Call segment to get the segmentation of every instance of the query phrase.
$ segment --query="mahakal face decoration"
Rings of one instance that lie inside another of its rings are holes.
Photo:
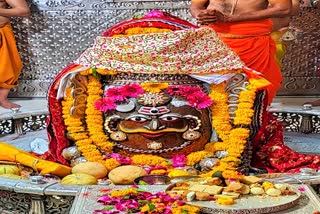
[[[180,96],[175,96],[162,91],[157,93],[147,92],[141,94],[135,98],[131,98],[122,102],[113,110],[105,113],[105,129],[110,139],[115,145],[117,152],[121,151],[135,153],[156,154],[165,157],[169,157],[174,153],[182,153],[184,154],[203,149],[204,145],[209,141],[211,134],[211,128],[208,109],[198,109],[189,105],[175,106],[171,102],[174,96],[174,100],[185,100]]]

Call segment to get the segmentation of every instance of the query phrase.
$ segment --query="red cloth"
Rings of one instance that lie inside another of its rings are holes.
[[[252,142],[253,150],[253,158],[251,164],[254,167],[267,169],[269,173],[278,172],[288,172],[286,173],[295,172],[299,172],[300,168],[307,168],[320,169],[320,156],[314,155],[310,155],[300,154],[292,150],[288,147],[284,145],[283,134],[283,127],[281,123],[274,117],[269,112],[265,112],[264,123]]]
[[[55,161],[67,165],[69,165],[67,161],[61,156],[63,149],[70,146],[70,142],[66,136],[66,128],[64,124],[64,120],[62,117],[62,107],[60,101],[61,100],[57,100],[57,85],[62,77],[69,72],[79,66],[75,64],[71,64],[64,69],[56,76],[48,90],[48,106],[50,114],[47,118],[46,122],[47,124],[47,131],[49,143],[49,151],[40,157],[48,160]]]
[[[225,42],[240,58],[246,65],[248,67],[262,73],[266,79],[270,81],[273,84],[267,88],[268,94],[268,103],[270,104],[275,96],[277,91],[281,86],[282,77],[280,69],[278,65],[275,60],[275,54],[276,48],[274,40],[271,38],[270,33],[272,29],[272,22],[269,20],[261,20],[257,21],[242,22],[224,23],[218,23],[209,26],[212,28],[220,35],[221,40]]]

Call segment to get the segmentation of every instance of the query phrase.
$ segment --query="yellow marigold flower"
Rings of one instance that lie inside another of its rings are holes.
[[[101,94],[95,94],[97,95],[91,94],[87,97],[88,104],[86,105],[90,105],[93,106],[93,103],[101,98]]]
[[[102,159],[102,155],[99,151],[95,149],[96,150],[83,150],[82,153],[86,158],[92,157],[96,156],[100,158],[98,159]]]
[[[85,112],[87,115],[91,115],[96,114],[96,115],[102,112],[100,112],[100,111],[94,108],[87,108]]]
[[[237,128],[233,129],[230,133],[230,134],[232,137],[243,138],[241,139],[246,138],[249,136],[250,132],[250,130],[249,129],[241,128]]]
[[[88,161],[93,162],[98,162],[103,164],[104,163],[102,158],[101,155],[101,154],[93,156],[88,155],[90,156],[86,158]]]
[[[80,74],[86,76],[91,74],[91,68],[88,68],[88,69],[81,71]]]
[[[219,151],[224,151],[228,149],[228,145],[226,143],[222,142],[214,142],[213,144],[214,150]]]
[[[103,121],[103,117],[102,113],[98,114],[91,114],[87,115],[86,120],[92,122],[90,123],[94,123],[95,120],[97,124],[98,123],[104,122]]]
[[[206,157],[208,157],[212,155],[212,153],[207,151],[197,151],[199,152],[194,152],[189,154],[188,156],[187,154],[187,162],[186,164],[190,166],[192,166],[200,161]]]
[[[93,133],[95,134],[90,137],[94,142],[104,143],[108,141],[108,138],[105,134],[97,132],[98,133]]]
[[[148,165],[150,166],[163,165],[167,162],[166,159],[163,158],[158,156],[152,155],[140,154],[142,155],[136,155],[132,156],[132,163],[138,165]]]
[[[225,170],[222,172],[222,176],[226,179],[239,179],[243,177],[244,176],[240,173],[234,170]]]
[[[234,120],[234,124],[237,125],[242,125],[240,124],[246,125],[250,125],[252,121],[252,119],[251,118],[241,119],[243,118],[239,119],[241,118],[235,118]]]
[[[119,198],[129,195],[134,195],[138,193],[136,189],[132,188],[128,188],[128,189],[119,190],[115,190],[110,193],[111,196],[114,197]]]
[[[196,214],[200,213],[200,208],[195,206],[189,205],[182,205],[184,206],[172,207],[172,213],[177,214],[186,214],[184,213],[192,214]]]
[[[209,142],[211,143],[208,143],[205,145],[205,149],[203,150],[210,152],[211,153],[215,153],[217,151],[215,146],[213,145],[218,142]]]
[[[145,212],[149,213],[150,209],[149,211],[149,207],[148,204],[145,204],[144,206],[140,208],[140,212],[143,213],[147,213]]]
[[[100,88],[89,88],[87,92],[91,94],[102,95],[104,93],[102,89]]]
[[[121,165],[116,159],[112,158],[108,159],[107,159],[104,164],[108,170],[109,171],[110,171],[115,168]]]
[[[146,91],[153,93],[158,93],[162,90],[167,88],[170,85],[166,82],[143,82],[142,84],[141,82],[141,87]]]
[[[71,138],[71,140],[77,141],[87,139],[88,137],[87,132],[84,132],[80,133],[71,133],[66,135],[70,138]]]
[[[114,150],[113,149],[114,144],[108,141],[102,142],[96,141],[98,142],[94,141],[95,144],[101,148],[99,149],[101,149],[106,152],[109,153],[110,153]]]
[[[166,174],[167,171],[164,169],[159,169],[157,170],[152,170],[150,173],[150,174],[155,175],[162,175]]]
[[[223,162],[227,162],[226,163],[230,162],[234,162],[239,164],[240,162],[241,164],[241,160],[235,157],[231,157],[230,156],[223,158],[219,161]]]
[[[183,176],[187,176],[191,175],[186,171],[181,169],[175,169],[171,170],[168,174],[169,177],[174,177]]]
[[[74,133],[75,132],[81,132],[85,131],[85,128],[81,126],[76,126],[78,127],[67,127],[68,132]]]
[[[244,110],[248,109],[251,109],[253,107],[253,103],[245,102],[239,102],[237,106],[239,110],[240,109]]]

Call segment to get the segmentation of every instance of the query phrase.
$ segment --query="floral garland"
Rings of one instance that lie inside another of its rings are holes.
[[[130,84],[123,86],[111,88],[107,89],[106,93],[104,94],[103,98],[96,100],[91,100],[94,101],[94,107],[98,110],[102,112],[107,112],[107,111],[116,109],[117,103],[126,101],[130,98],[135,98],[142,94],[146,92],[153,93],[158,93],[162,91],[166,92],[172,96],[180,96],[186,100],[190,106],[200,109],[206,108],[210,106],[214,101],[204,92],[203,92],[201,88],[197,86],[191,86],[175,85],[171,86],[166,82],[144,82],[140,84],[142,85],[136,84]]]
[[[238,108],[235,112],[234,125],[239,126],[234,129],[231,123],[228,108],[228,95],[223,84],[215,85],[211,85],[209,94],[210,100],[216,101],[212,104],[206,99],[201,103],[197,103],[193,106],[204,107],[210,103],[211,107],[212,121],[212,125],[222,142],[212,142],[205,145],[205,150],[191,153],[185,157],[184,155],[177,155],[172,158],[171,162],[159,156],[142,154],[138,155],[134,155],[130,158],[123,155],[112,153],[113,145],[108,139],[103,132],[103,113],[97,109],[97,100],[102,101],[101,97],[103,93],[100,81],[90,74],[87,89],[88,96],[87,100],[86,117],[87,131],[81,119],[70,116],[69,112],[72,106],[71,88],[67,90],[66,97],[62,103],[63,107],[63,116],[68,132],[68,136],[72,138],[84,157],[89,161],[103,162],[109,170],[110,170],[122,164],[147,165],[152,167],[162,165],[173,175],[175,172],[171,170],[178,166],[191,166],[205,158],[211,156],[217,151],[227,151],[227,156],[221,159],[218,166],[202,176],[211,176],[217,172],[221,172],[224,178],[237,178],[242,175],[237,172],[237,168],[241,162],[241,155],[245,148],[250,132],[247,126],[251,123],[251,119],[254,113],[253,106],[256,92],[256,88],[250,85],[244,90],[240,92]],[[124,86],[110,89],[106,92],[109,101],[116,102],[125,100],[129,97],[136,97],[145,91],[157,93],[164,89],[171,95],[179,95],[185,98],[192,97],[196,94],[200,97],[204,97],[199,87],[193,86],[170,86],[166,83],[145,82],[140,85],[134,84]],[[100,149],[105,151],[112,155],[102,155]]]
[[[216,101],[211,107],[212,117],[212,124],[218,135],[224,142],[212,142],[206,145],[205,150],[213,152],[220,151],[226,151],[228,155],[220,160],[220,164],[211,171],[205,174],[204,176],[212,176],[217,172],[221,172],[224,178],[232,178],[236,179],[242,176],[237,170],[237,168],[241,162],[240,158],[245,148],[250,134],[250,130],[248,127],[251,123],[254,112],[253,107],[257,89],[252,85],[248,85],[246,89],[241,91],[239,95],[238,107],[235,112],[234,125],[239,126],[233,129],[228,112],[227,95],[224,84],[218,85],[211,85],[211,90],[210,97]],[[222,112],[221,109],[225,109]]]

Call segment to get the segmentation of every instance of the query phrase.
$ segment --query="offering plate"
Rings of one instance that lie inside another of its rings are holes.
[[[236,199],[234,205],[220,205],[213,201],[195,201],[187,202],[188,204],[197,206],[201,208],[201,212],[211,214],[211,213],[238,214],[253,214],[272,213],[281,211],[286,210],[293,207],[298,204],[300,196],[301,196],[301,192],[291,185],[287,187],[297,194],[291,195],[283,195],[276,197],[265,195],[243,195],[238,199]],[[168,191],[175,185],[171,185],[167,188],[167,192]]]

